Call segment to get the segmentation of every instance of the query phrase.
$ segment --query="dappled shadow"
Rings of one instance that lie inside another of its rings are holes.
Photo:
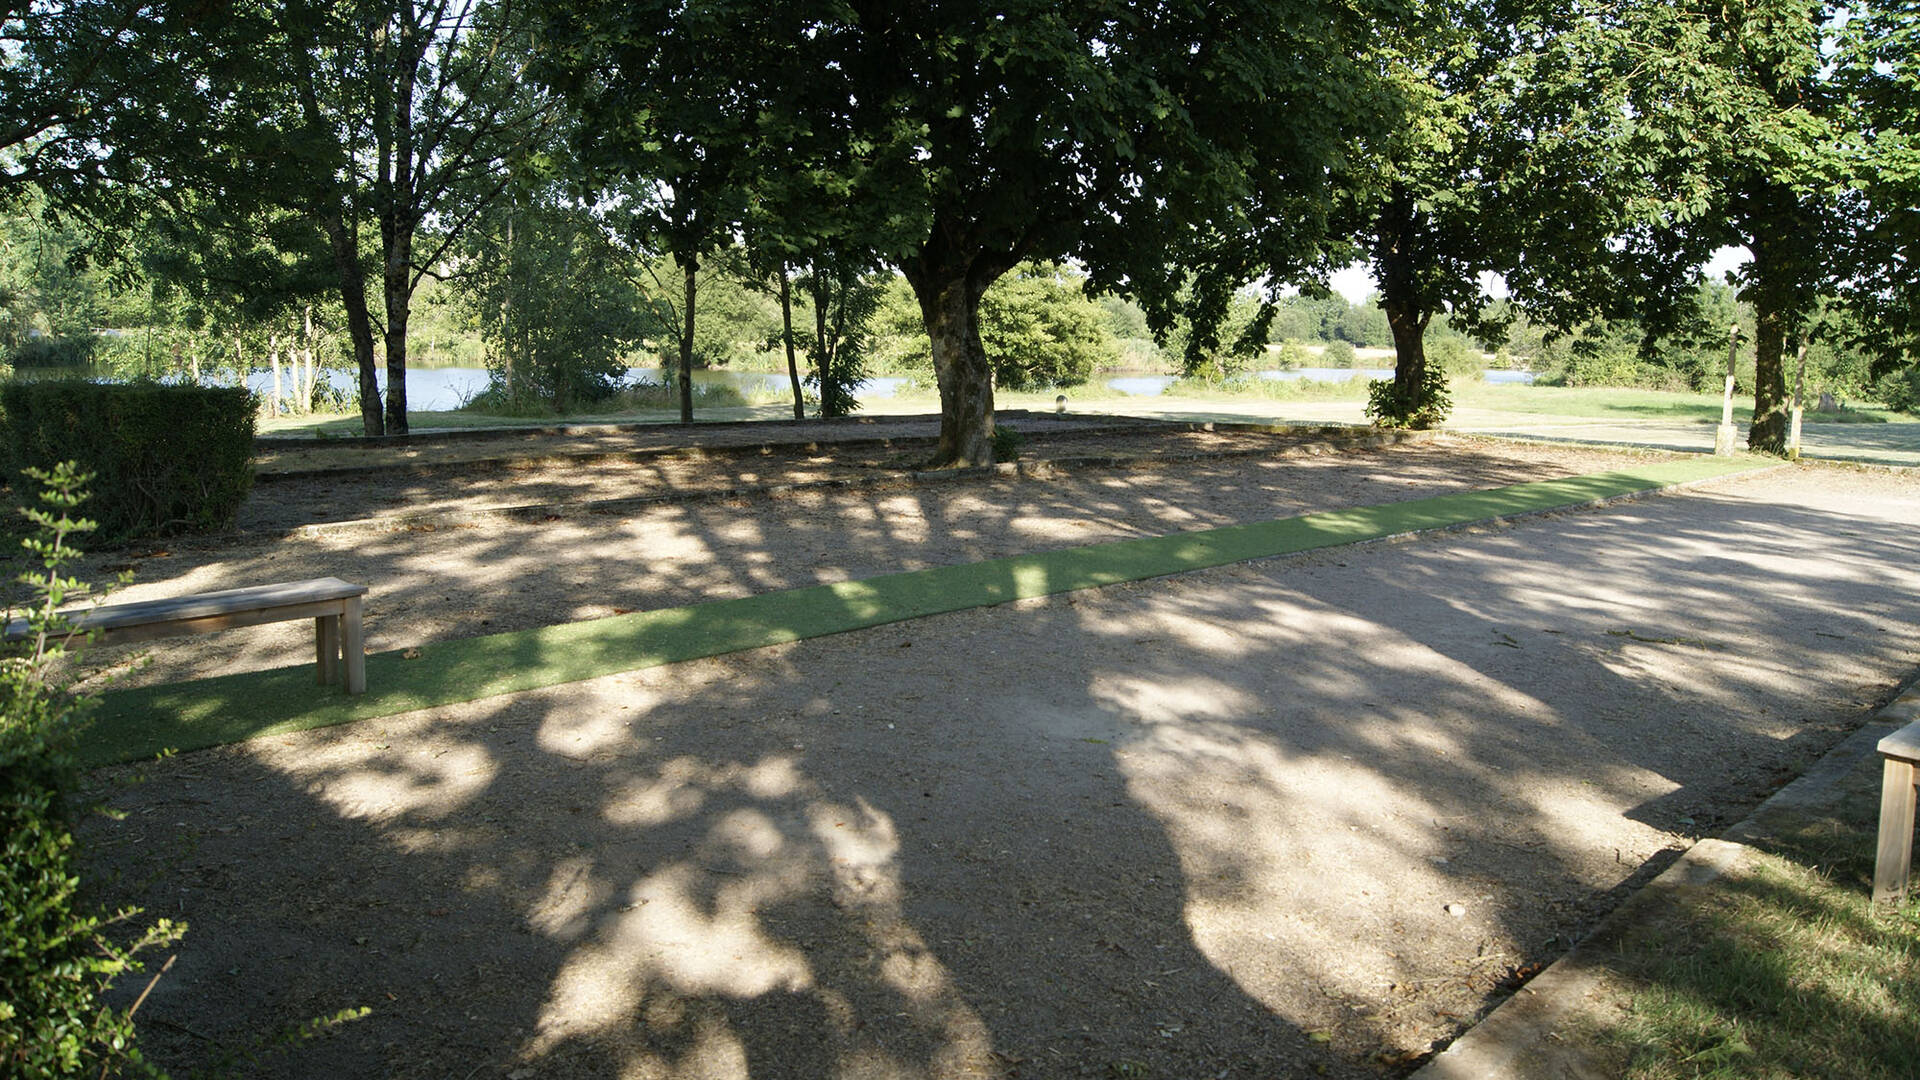
[[[396,524],[385,530],[265,541],[189,542],[92,558],[94,567],[134,569],[137,580],[120,598],[135,600],[328,574],[369,585],[368,644],[377,652],[518,629],[1112,540],[1271,519],[1305,512],[1382,503],[1617,467],[1623,459],[1602,453],[1539,460],[1479,445],[1430,444],[1314,457],[1184,462],[1173,468],[1083,469],[1053,480],[995,479],[672,505],[543,521],[492,521],[455,527]],[[298,663],[311,649],[307,628],[286,624],[219,636],[171,639],[138,649],[99,650],[94,659],[117,673],[136,651],[152,655],[151,665],[128,678],[135,685]]]
[[[1909,467],[1920,465],[1920,424],[1908,422],[1834,424],[1817,422],[1817,417],[1809,416],[1803,428],[1804,454],[1815,458]]]
[[[1920,1020],[1899,1006],[1900,991],[1883,989],[1882,981],[1898,986],[1919,920],[1912,911],[1871,911],[1865,890],[1837,894],[1811,869],[1752,857],[1715,882],[1711,898],[1691,897],[1668,911],[1630,927],[1620,940],[1607,942],[1606,962],[1638,994],[1630,1020],[1607,1034],[1627,1059],[1650,1064],[1678,1059],[1711,1063],[1740,1074],[1759,1067],[1782,1074],[1894,1079],[1911,1075],[1913,1048],[1920,1040]],[[1870,838],[1872,821],[1858,823]]]
[[[1799,471],[1468,535],[1341,549],[939,617],[192,755],[150,769],[148,783],[112,795],[128,819],[89,830],[94,868],[119,871],[108,894],[193,923],[181,960],[141,1014],[164,1063],[203,1061],[212,1047],[349,1005],[374,1011],[260,1075],[951,1076],[1379,1074],[1451,1035],[1519,973],[1555,955],[1661,855],[1743,810],[1825,745],[1910,663],[1920,622],[1920,490],[1853,489],[1867,478]],[[1028,504],[1014,497],[993,514],[912,519],[865,502],[844,521],[842,553],[943,529],[992,554]],[[1077,489],[1091,516],[1132,503],[1173,514],[1181,476]],[[746,580],[781,580],[749,547],[710,568]],[[797,537],[768,528],[727,537],[781,551]]]

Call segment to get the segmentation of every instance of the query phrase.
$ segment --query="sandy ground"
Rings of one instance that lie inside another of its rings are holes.
[[[918,484],[875,466],[872,451],[792,453],[793,473],[780,473],[776,454],[577,465],[565,462],[420,474],[370,473],[259,484],[240,518],[253,532],[103,553],[87,561],[95,578],[131,571],[135,578],[115,599],[131,601],[326,575],[371,585],[366,627],[371,651],[941,565],[1592,472],[1650,460],[1644,456],[1556,447],[1521,448],[1468,440],[1411,443],[1380,451],[1292,453],[1325,445],[1319,437],[1175,431],[1157,439],[1049,440],[1035,449],[1068,455],[1129,450],[1143,456],[1136,468],[1059,468],[1050,479],[1015,478]],[[100,650],[90,658],[126,686],[298,663],[311,651],[309,628],[289,622],[238,633]],[[856,474],[878,486],[798,491],[779,497],[707,498],[572,514],[564,506],[699,492],[824,473]],[[511,519],[482,511],[530,502],[556,511]],[[1157,460],[1210,448],[1225,455],[1215,460]],[[408,516],[430,507],[440,512],[424,523]],[[358,522],[344,527],[312,522],[319,507],[329,522]],[[1277,452],[1249,457],[1263,443]]]
[[[244,1066],[245,1075],[518,1077],[1393,1076],[1451,1037],[1691,841],[1735,819],[1838,738],[1908,671],[1920,639],[1920,482],[1902,475],[1801,467],[1504,527],[1278,559],[904,624],[200,753],[96,776],[121,820],[94,819],[83,837],[102,898],[189,921],[189,938],[140,1015],[150,1049],[176,1071],[257,1045],[303,1019],[361,1006],[367,1016]],[[136,559],[153,595],[321,572],[374,580],[373,648],[1124,536],[1159,533],[1615,467],[1620,454],[1444,440],[1365,453],[1232,459],[1010,480],[682,504],[626,515],[195,545]],[[297,628],[166,642],[136,678],[170,678],[299,660],[306,636]]]

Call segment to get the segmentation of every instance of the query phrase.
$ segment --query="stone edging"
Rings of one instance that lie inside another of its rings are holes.
[[[887,471],[870,475],[788,483],[740,485],[697,491],[596,500],[398,514],[298,526],[278,534],[282,539],[304,539],[362,532],[392,531],[420,527],[455,527],[493,520],[536,521],[611,514],[669,505],[680,505],[754,497],[777,498],[818,491],[867,489],[1011,477],[1051,480],[1076,468],[1151,468],[1157,465],[1252,456],[1315,456],[1357,448],[1374,448],[1430,439],[1436,432],[1378,432],[1354,437],[1340,437],[1276,449],[1266,447],[1226,451],[1130,456],[1092,456],[1012,462],[964,469]],[[1212,429],[1241,430],[1241,425],[1206,425]],[[1268,430],[1265,426],[1251,425],[1250,430]]]

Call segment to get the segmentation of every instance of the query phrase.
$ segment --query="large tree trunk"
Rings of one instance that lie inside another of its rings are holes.
[[[997,275],[990,276],[976,271],[931,272],[909,263],[906,275],[920,305],[930,340],[942,410],[939,443],[929,467],[939,468],[990,465],[993,461],[994,405],[990,363],[981,340],[978,323],[980,298]]]
[[[357,243],[340,210],[333,207],[324,224],[331,243],[351,340],[359,373],[359,395],[364,434],[371,437],[385,434],[376,372],[373,332],[365,294],[365,277],[360,264]]]
[[[384,259],[383,290],[386,318],[386,357],[387,375],[385,414],[388,435],[408,434],[406,381],[407,335],[412,284],[413,244],[416,216],[414,120],[412,113],[419,67],[427,41],[412,20],[401,20],[397,53],[394,58],[392,96],[376,105],[376,138],[378,142],[380,205]]]
[[[680,338],[678,382],[680,413],[680,422],[689,424],[693,421],[692,360],[694,341],[697,290],[696,279],[698,264],[695,258],[688,256],[682,260],[684,279],[684,327]]]
[[[1756,300],[1755,373],[1755,404],[1749,439],[1749,450],[1772,454],[1786,454],[1789,405],[1783,360],[1790,319],[1786,312],[1768,302],[1762,290]]]
[[[1394,202],[1381,214],[1375,246],[1375,260],[1379,273],[1381,292],[1380,306],[1387,317],[1395,348],[1394,397],[1407,412],[1402,418],[1416,427],[1428,427],[1427,362],[1424,352],[1424,334],[1432,318],[1431,301],[1423,303],[1413,271],[1422,223],[1415,200],[1396,184]]]
[[[780,299],[783,324],[783,341],[793,397],[794,420],[805,421],[803,385],[798,371],[793,332],[790,277],[787,265],[782,261],[779,271]]]
[[[1743,294],[1755,306],[1755,404],[1749,436],[1750,451],[1785,455],[1790,418],[1784,359],[1788,337],[1796,336],[1814,302],[1814,284],[1823,272],[1817,257],[1819,229],[1818,217],[1790,188],[1762,181],[1735,203],[1753,259]]]
[[[404,435],[408,433],[406,385],[407,345],[411,287],[411,230],[404,230],[397,237],[388,256],[384,277],[384,296],[387,321],[385,335],[387,380],[385,409],[387,434]]]
[[[1419,402],[1426,375],[1426,359],[1424,353],[1424,333],[1431,316],[1412,309],[1410,305],[1393,302],[1383,298],[1381,305],[1387,316],[1396,354],[1394,376],[1396,393],[1403,401]]]

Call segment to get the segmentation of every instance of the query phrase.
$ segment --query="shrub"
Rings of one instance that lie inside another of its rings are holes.
[[[100,340],[90,335],[83,337],[43,337],[22,342],[10,353],[9,362],[17,369],[61,369],[84,370],[95,360]]]
[[[1450,378],[1478,379],[1484,367],[1484,361],[1480,351],[1463,338],[1458,336],[1442,336],[1430,343],[1426,349],[1426,361],[1429,367],[1439,366]]]
[[[996,425],[991,440],[995,462],[1010,462],[1018,459],[1026,440],[1025,435],[1010,426]]]
[[[133,1042],[132,1016],[106,1007],[98,1000],[113,977],[139,968],[133,954],[143,948],[176,940],[181,928],[162,919],[129,947],[116,946],[102,935],[104,920],[81,909],[76,896],[78,881],[72,869],[72,836],[64,800],[78,772],[71,750],[73,731],[90,703],[48,680],[48,664],[64,651],[65,627],[55,609],[83,588],[60,572],[77,554],[66,539],[94,525],[72,517],[86,479],[67,462],[46,473],[34,470],[28,476],[46,484],[42,508],[25,511],[38,530],[23,543],[40,561],[41,569],[20,578],[34,596],[27,618],[33,633],[24,646],[0,660],[0,1015],[0,1075],[33,1078],[102,1074],[115,1064],[144,1068]],[[115,920],[136,914],[125,910]]]
[[[1298,340],[1288,339],[1283,342],[1278,350],[1270,352],[1271,362],[1276,369],[1286,371],[1294,370],[1304,366],[1311,366],[1307,363],[1313,358]]]
[[[1424,367],[1422,379],[1413,394],[1402,393],[1394,379],[1374,380],[1369,383],[1369,401],[1364,414],[1379,427],[1423,429],[1438,426],[1451,411],[1451,402],[1446,373],[1440,365],[1430,362]]]
[[[1117,340],[1118,357],[1107,370],[1126,371],[1156,370],[1166,363],[1166,355],[1150,337],[1131,337]]]
[[[1889,409],[1908,414],[1920,413],[1920,367],[1910,367],[1884,373],[1874,384],[1871,395]]]
[[[1338,340],[1327,343],[1321,354],[1321,365],[1330,368],[1350,368],[1356,365],[1357,354],[1353,344],[1343,340]]]
[[[237,388],[51,381],[0,386],[0,409],[5,413],[6,473],[20,491],[20,474],[28,468],[50,470],[56,462],[71,460],[95,477],[95,515],[102,538],[112,543],[137,537],[219,529],[229,524],[252,485],[251,457],[256,403],[248,391]]]

